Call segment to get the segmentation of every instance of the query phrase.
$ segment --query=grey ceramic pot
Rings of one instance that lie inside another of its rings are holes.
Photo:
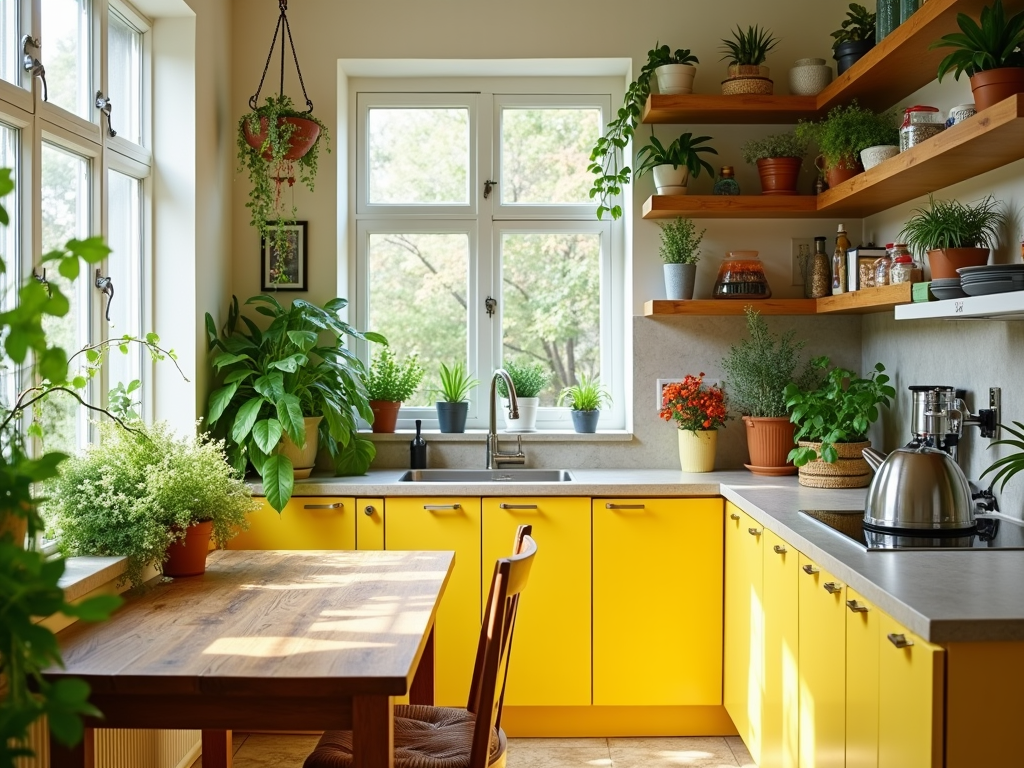
[[[600,410],[586,411],[572,410],[571,415],[576,433],[595,433],[597,428],[600,414]]]
[[[453,403],[440,401],[435,403],[438,417],[440,433],[465,433],[469,402],[459,402]]]
[[[696,264],[664,264],[664,270],[666,289],[666,299],[671,300],[689,300],[693,298],[696,270]]]

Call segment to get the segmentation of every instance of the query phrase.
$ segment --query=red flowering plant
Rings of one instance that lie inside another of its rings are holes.
[[[702,371],[698,376],[687,375],[682,382],[677,382],[664,386],[662,393],[662,408],[659,416],[666,421],[675,420],[678,430],[688,430],[693,432],[711,430],[724,427],[727,416],[726,395],[718,385],[706,386],[703,381],[705,375]]]

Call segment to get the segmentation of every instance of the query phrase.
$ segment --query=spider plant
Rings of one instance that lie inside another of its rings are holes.
[[[948,47],[956,49],[939,63],[938,78],[940,83],[944,75],[952,71],[956,80],[964,73],[971,77],[978,72],[1008,67],[1024,67],[1024,10],[1007,20],[1001,0],[996,0],[992,7],[983,7],[980,17],[980,24],[965,14],[959,13],[956,20],[962,32],[946,35],[931,44],[930,49]]]
[[[691,132],[685,132],[665,147],[653,133],[648,144],[641,148],[637,154],[638,165],[634,174],[638,178],[659,165],[671,165],[677,169],[681,166],[687,167],[693,177],[698,177],[702,167],[714,178],[714,170],[708,162],[700,157],[699,153],[719,154],[711,146],[697,146],[711,140],[711,136],[701,136],[694,139]]]
[[[973,205],[967,205],[955,200],[937,201],[930,195],[928,208],[917,208],[898,236],[899,242],[906,242],[915,252],[924,253],[931,250],[968,247],[992,247],[998,239],[999,229],[1004,220],[1004,215],[995,199],[991,195]]]
[[[1013,422],[1015,429],[1005,425],[999,425],[1002,429],[1014,436],[1015,440],[1004,439],[991,442],[988,446],[1005,445],[1015,447],[1017,451],[997,460],[982,473],[981,477],[995,471],[992,483],[993,488],[1001,479],[1000,492],[1004,489],[1007,482],[1015,475],[1024,469],[1024,425],[1019,422]]]
[[[590,378],[582,372],[578,378],[578,383],[563,389],[560,394],[558,400],[559,407],[568,400],[571,409],[578,411],[595,411],[600,409],[602,405],[611,401],[611,396],[607,389],[600,384],[597,377]]]
[[[467,401],[469,392],[480,383],[470,375],[463,362],[457,362],[450,368],[444,363],[440,364],[439,376],[441,383],[441,388],[437,390],[442,402],[453,403],[459,403]]]
[[[725,54],[721,60],[728,60],[729,65],[746,65],[755,66],[763,64],[768,54],[779,42],[769,30],[756,25],[748,27],[746,33],[738,26],[732,33],[733,39],[722,39],[721,51]]]

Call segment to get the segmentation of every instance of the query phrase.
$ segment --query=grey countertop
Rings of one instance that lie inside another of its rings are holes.
[[[867,552],[838,533],[798,514],[798,509],[862,510],[866,490],[821,490],[801,487],[795,477],[761,478],[742,471],[690,474],[669,470],[571,470],[574,483],[482,483],[454,484],[397,482],[404,470],[379,470],[360,477],[339,478],[325,477],[296,482],[295,496],[349,495],[363,497],[394,496],[672,496],[723,496],[912,631],[935,643],[982,641],[1024,641],[1024,551]]]

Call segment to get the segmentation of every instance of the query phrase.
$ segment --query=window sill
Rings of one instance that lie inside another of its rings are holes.
[[[65,571],[59,582],[59,586],[64,590],[66,601],[72,602],[101,587],[120,578],[125,573],[127,557],[110,557],[82,556],[67,558]]]
[[[536,432],[526,433],[498,432],[499,439],[503,441],[511,440],[518,436],[522,437],[523,442],[628,442],[633,441],[633,432],[626,430],[603,430],[596,433],[577,433],[572,430],[542,430]],[[431,442],[452,442],[481,443],[485,441],[487,432],[483,430],[468,430],[464,433],[443,433],[433,430],[422,430],[423,437]],[[415,436],[415,430],[407,429],[400,429],[393,433],[375,433],[367,431],[360,431],[358,435],[374,442],[407,442]]]

